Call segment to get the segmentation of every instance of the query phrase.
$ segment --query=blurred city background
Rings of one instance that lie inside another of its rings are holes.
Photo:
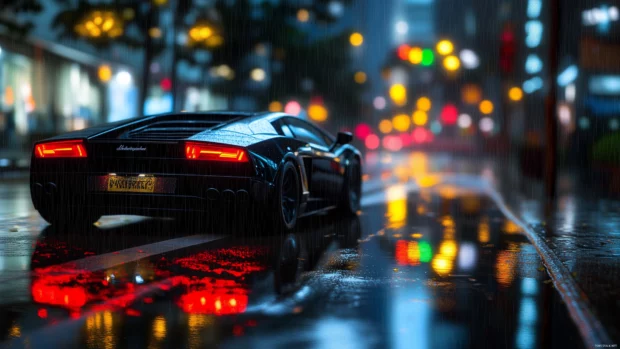
[[[359,146],[369,151],[393,151],[416,149],[506,156],[518,162],[524,175],[543,179],[546,164],[584,168],[593,174],[602,174],[604,187],[618,189],[620,157],[620,39],[618,35],[620,14],[616,1],[576,0],[568,4],[555,0],[159,0],[144,1],[16,0],[0,3],[0,168],[13,169],[28,166],[32,142],[52,135],[103,123],[156,113],[224,109],[282,111],[313,120],[331,131],[351,130]]]

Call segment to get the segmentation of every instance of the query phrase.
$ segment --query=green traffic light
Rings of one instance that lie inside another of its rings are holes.
[[[429,243],[425,241],[420,241],[419,245],[420,257],[420,261],[426,263],[430,262],[432,258],[432,251],[431,247]]]
[[[421,65],[425,66],[429,66],[433,64],[435,59],[433,51],[430,49],[426,49],[422,50],[422,58]]]

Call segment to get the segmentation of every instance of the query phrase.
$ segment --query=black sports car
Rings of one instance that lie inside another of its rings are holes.
[[[280,113],[205,112],[201,113],[172,113],[127,120],[68,133],[35,143],[32,157],[30,182],[32,199],[35,207],[46,221],[54,225],[73,227],[90,225],[102,215],[115,214],[130,214],[159,217],[180,217],[193,212],[198,220],[207,215],[219,219],[224,212],[242,221],[252,218],[269,223],[275,229],[292,229],[299,217],[330,208],[339,208],[349,213],[359,211],[361,192],[361,153],[349,144],[353,138],[350,133],[339,133],[336,138],[314,125],[299,118]]]

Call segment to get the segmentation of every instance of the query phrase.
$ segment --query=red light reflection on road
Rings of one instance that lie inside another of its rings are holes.
[[[246,310],[248,302],[248,296],[244,294],[230,294],[224,293],[220,294],[210,290],[205,291],[195,291],[181,296],[179,304],[184,311],[190,313],[205,314],[226,315],[242,313]]]

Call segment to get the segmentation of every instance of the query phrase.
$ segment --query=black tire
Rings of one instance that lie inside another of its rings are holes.
[[[101,215],[82,209],[65,212],[54,212],[43,210],[39,210],[40,215],[50,224],[58,230],[60,231],[71,230],[85,230],[93,228],[93,224],[101,218]]]
[[[284,232],[292,230],[296,224],[299,212],[300,198],[300,184],[299,175],[295,166],[292,162],[288,161],[282,167],[276,181],[276,189],[274,201],[272,222],[275,232]]]
[[[347,167],[344,180],[342,199],[339,206],[340,210],[344,213],[354,215],[361,209],[361,165],[359,160],[357,157],[353,157],[350,161]]]

